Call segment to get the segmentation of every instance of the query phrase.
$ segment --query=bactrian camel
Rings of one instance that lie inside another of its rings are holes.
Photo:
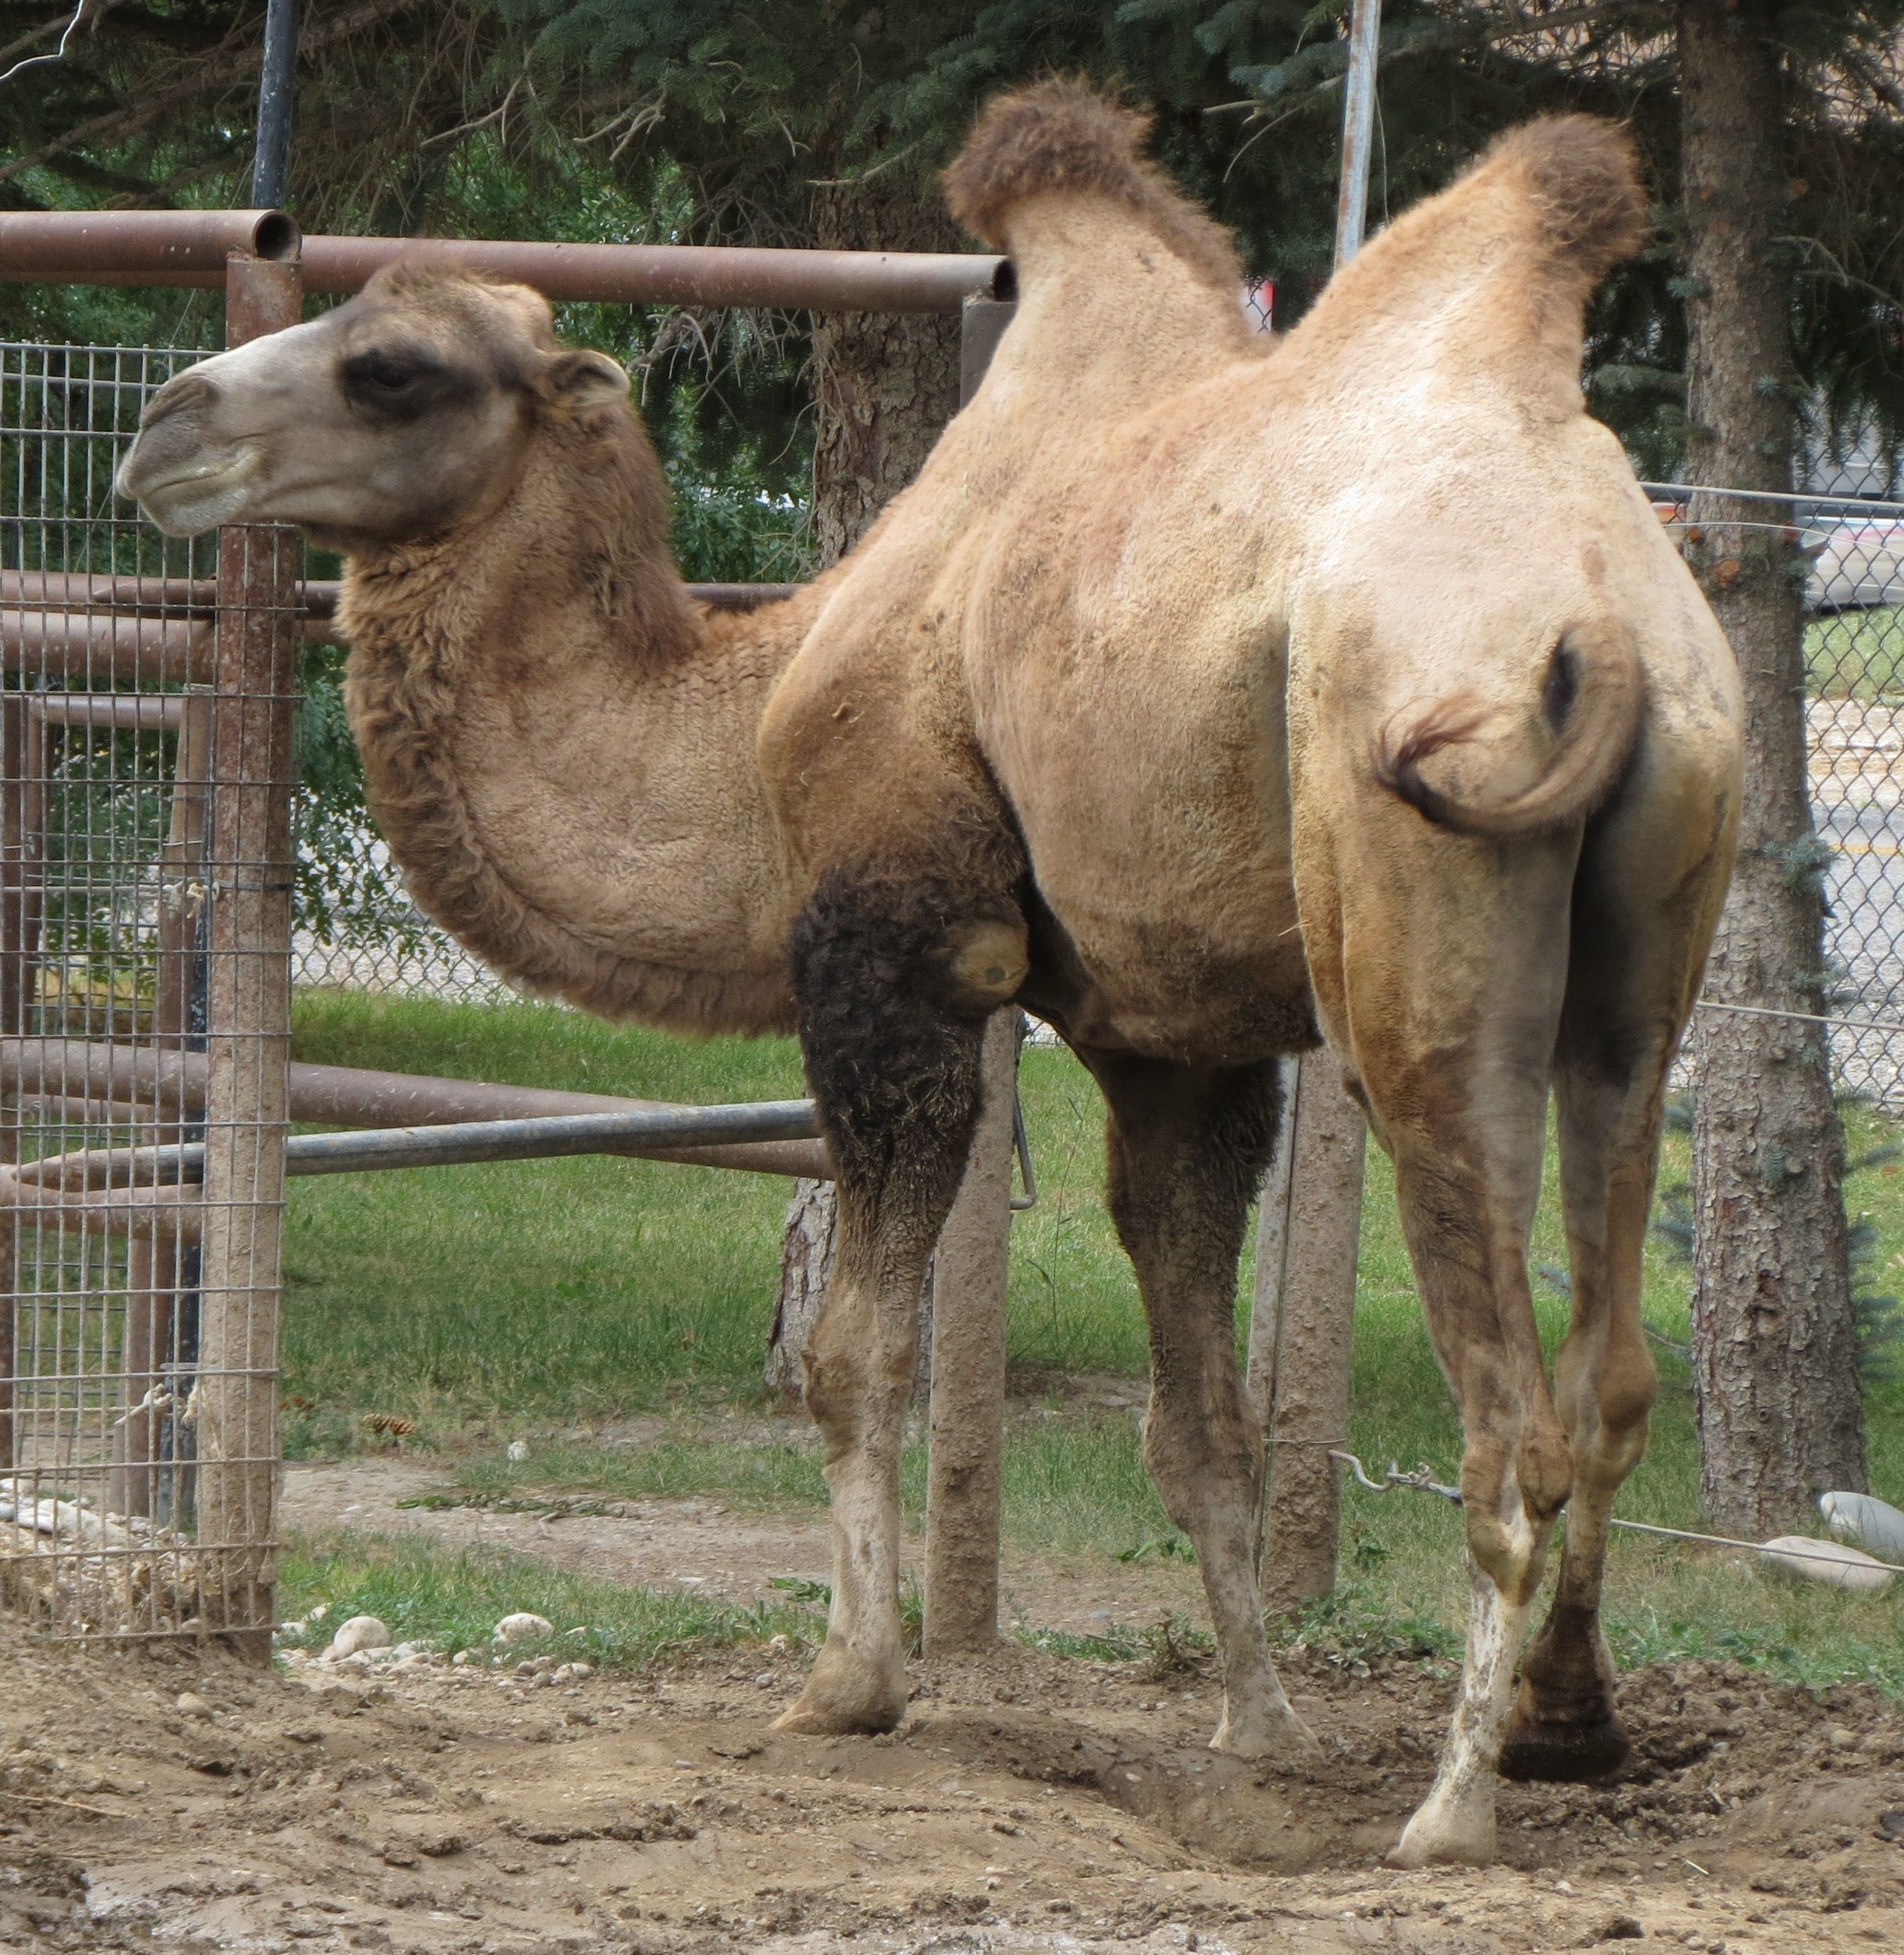
[[[852,556],[794,598],[736,616],[693,602],[669,562],[663,479],[612,360],[556,344],[547,305],[526,289],[397,266],[326,316],[203,362],[155,397],[120,481],[168,530],[283,521],[344,552],[349,705],[377,816],[423,906],[497,969],[544,993],[687,1031],[797,1029],[840,1182],[838,1264],[807,1358],[807,1399],[824,1436],[836,1539],[829,1632],[784,1729],[885,1731],[904,1714],[897,1471],[923,1268],[966,1161],[987,1015],[1014,1000],[1059,1028],[1108,1101],[1109,1200],[1148,1311],[1154,1371],[1144,1450],[1166,1508],[1194,1544],[1220,1643],[1225,1696],[1217,1746],[1296,1764],[1314,1750],[1270,1660],[1253,1560],[1264,1447],[1232,1360],[1239,1247],[1278,1124],[1278,1060],[1328,1036],[1389,1153],[1428,1322],[1467,1424],[1462,1486],[1474,1593],[1464,1679],[1439,1775],[1395,1850],[1402,1864],[1489,1857],[1496,1775],[1592,1776],[1624,1756],[1599,1610],[1610,1504],[1642,1450],[1655,1379],[1638,1319],[1640,1267],[1667,1065],[1688,1014],[1730,865],[1741,769],[1740,698],[1729,648],[1578,381],[1588,293],[1642,238],[1645,205],[1624,137],[1584,118],[1531,123],[1377,238],[1273,352],[1247,330],[1231,244],[1143,158],[1143,120],[1073,84],[1049,84],[993,102],[947,178],[955,215],[1014,262],[1022,299],[979,392]],[[1525,1264],[1550,1083],[1557,1097],[1574,1318],[1549,1387]],[[1553,1526],[1572,1497],[1556,1598],[1514,1682]]]

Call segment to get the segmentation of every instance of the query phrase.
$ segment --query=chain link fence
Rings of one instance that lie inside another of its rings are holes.
[[[1873,480],[1870,464],[1813,469],[1816,492],[1787,499],[1681,483],[1648,484],[1663,519],[1678,526],[1691,496],[1723,495],[1738,507],[1735,520],[1792,533],[1806,557],[1806,712],[1813,808],[1827,899],[1824,946],[1833,1060],[1842,1090],[1904,1115],[1904,504],[1861,494]]]

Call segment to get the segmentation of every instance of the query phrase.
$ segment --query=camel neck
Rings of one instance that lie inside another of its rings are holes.
[[[566,453],[559,441],[529,455],[508,502],[462,533],[351,565],[339,616],[352,649],[346,695],[373,809],[419,905],[509,979],[609,1016],[636,1016],[689,1031],[771,1029],[786,1022],[785,874],[754,753],[757,726],[772,681],[797,646],[806,605],[800,601],[716,620],[690,598],[667,553],[658,469],[643,455],[653,482],[597,443]]]

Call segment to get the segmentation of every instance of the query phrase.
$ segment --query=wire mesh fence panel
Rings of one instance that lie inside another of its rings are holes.
[[[1895,1113],[1904,1114],[1904,505],[1852,493],[1866,487],[1862,476],[1835,482],[1828,469],[1813,473],[1820,492],[1784,499],[1728,491],[1727,524],[1770,527],[1789,533],[1806,555],[1807,723],[1813,808],[1827,905],[1825,947],[1831,1048],[1841,1088]],[[1684,484],[1650,484],[1662,515],[1678,523],[1695,488]]]
[[[162,1635],[269,1628],[272,1483],[276,1470],[275,1345],[283,1108],[271,1115],[269,1081],[283,1072],[282,1034],[259,1034],[258,991],[286,983],[289,853],[290,740],[259,731],[287,722],[301,615],[294,535],[266,530],[184,541],[163,538],[112,495],[112,469],[148,396],[196,352],[0,344],[0,642],[4,644],[3,884],[0,896],[0,1602],[55,1634]],[[159,1150],[203,1141],[202,1182]]]

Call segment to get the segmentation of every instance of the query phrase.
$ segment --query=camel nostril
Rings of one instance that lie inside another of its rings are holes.
[[[141,414],[139,426],[143,431],[185,408],[207,405],[215,398],[215,388],[210,381],[190,372],[170,380],[148,401]]]

